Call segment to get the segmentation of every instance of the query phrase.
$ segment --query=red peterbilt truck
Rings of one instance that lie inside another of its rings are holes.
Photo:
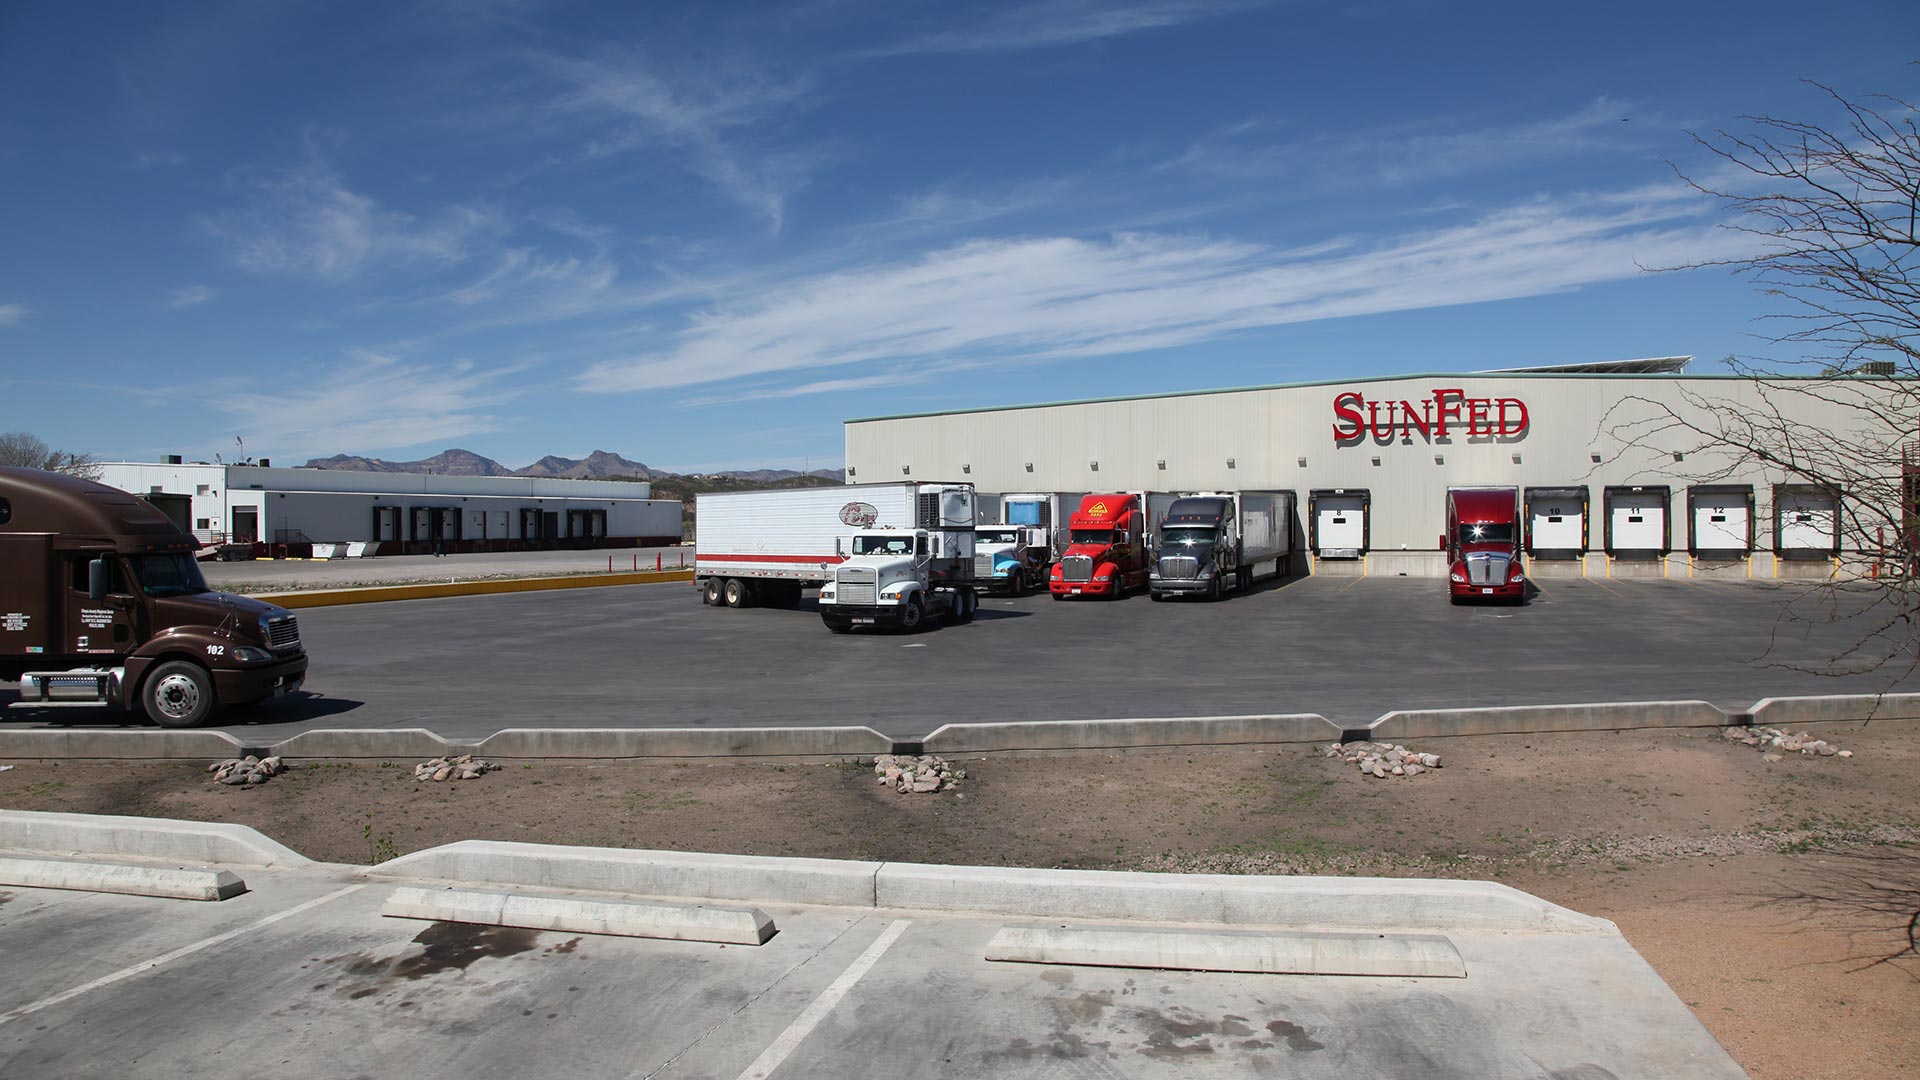
[[[1082,595],[1122,599],[1129,590],[1147,588],[1155,534],[1176,496],[1168,493],[1132,492],[1086,495],[1068,521],[1068,544],[1050,571],[1049,592],[1055,601]]]
[[[1470,598],[1507,599],[1524,602],[1526,582],[1520,558],[1521,538],[1518,489],[1509,487],[1450,488],[1447,493],[1447,531],[1443,539],[1448,555],[1450,601],[1456,604]]]

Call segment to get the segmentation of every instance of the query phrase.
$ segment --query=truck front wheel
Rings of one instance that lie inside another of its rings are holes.
[[[145,713],[162,727],[189,728],[204,722],[212,713],[216,705],[215,689],[209,672],[195,663],[175,660],[160,664],[151,671],[142,687],[140,700]]]
[[[916,594],[908,599],[901,607],[898,619],[899,628],[903,631],[911,632],[919,629],[923,623],[925,614],[922,598]]]
[[[849,617],[828,613],[822,613],[822,620],[827,629],[834,634],[842,634],[849,633],[852,628],[852,623]]]

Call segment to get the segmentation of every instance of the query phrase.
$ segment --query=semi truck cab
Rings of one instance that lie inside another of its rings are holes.
[[[1457,604],[1472,598],[1524,601],[1526,584],[1521,556],[1521,534],[1517,488],[1452,488],[1447,492],[1447,530],[1444,540],[1448,552],[1450,601]]]
[[[1069,519],[1068,545],[1052,568],[1048,589],[1055,601],[1082,595],[1122,599],[1130,587],[1145,587],[1147,577],[1145,524],[1142,495],[1130,494],[1087,495]]]
[[[857,532],[846,546],[846,558],[834,569],[833,578],[821,586],[818,602],[824,624],[834,633],[844,633],[857,626],[877,626],[909,631],[920,629],[931,617],[943,617],[952,623],[970,623],[979,606],[971,581],[973,574],[972,529],[875,528]]]
[[[976,527],[974,543],[975,578],[986,591],[1002,591],[1018,597],[1039,584],[1050,553],[1045,529],[1008,524],[984,524]]]
[[[73,477],[31,469],[0,468],[0,678],[19,679],[20,699],[9,708],[30,709],[116,706],[139,709],[163,727],[188,727],[204,722],[222,706],[243,705],[289,694],[301,686],[309,665],[293,613],[262,601],[209,590],[193,554],[198,544],[159,510],[121,490]]]

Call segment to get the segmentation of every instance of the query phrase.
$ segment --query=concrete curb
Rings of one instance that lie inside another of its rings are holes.
[[[311,860],[243,825],[154,818],[0,810],[0,850],[85,856],[108,855],[184,863],[270,867],[301,867],[311,865]]]
[[[1857,721],[1906,720],[1920,719],[1920,694],[1887,694],[1883,695],[1841,695],[1781,698],[1767,698],[1755,704],[1751,712],[1751,724],[1781,728],[1811,723]]]
[[[240,756],[243,744],[231,735],[216,731],[142,730],[0,730],[0,758],[19,759],[61,759],[78,758],[152,760],[217,760]]]
[[[395,890],[382,909],[382,916],[555,931],[759,946],[777,932],[772,920],[759,910],[624,900],[532,895],[479,890],[402,887]]]
[[[1343,729],[1319,714],[1290,714],[1184,718],[1158,718],[943,725],[923,739],[925,753],[942,754],[1027,750],[1094,749],[1339,741]]]
[[[886,863],[875,878],[875,907],[1049,918],[1143,921],[1355,931],[1511,931],[1552,933],[1613,933],[1613,923],[1580,914],[1497,883],[1459,880],[1167,874]]]
[[[1057,926],[1053,927],[1004,927],[993,936],[983,957],[991,961],[1199,971],[1352,976],[1466,978],[1464,961],[1448,937],[1435,935],[1306,933],[1293,934]]]
[[[410,729],[339,729],[302,732],[272,745],[269,755],[293,758],[435,758],[452,752],[467,753],[469,744],[447,740],[428,730],[414,728]]]
[[[1495,708],[1397,711],[1388,713],[1370,726],[1370,738],[1375,741],[1396,741],[1428,737],[1579,731],[1593,731],[1726,726],[1731,720],[1720,708],[1703,701],[1657,701],[1499,707]]]
[[[0,856],[0,885],[135,895],[201,901],[220,901],[247,891],[244,882],[230,871],[192,868],[175,868]]]
[[[874,878],[880,863],[563,846],[490,841],[462,841],[409,854],[365,870],[366,876],[384,879],[413,879],[477,885],[512,886],[663,897],[729,900],[770,900],[788,903],[860,907],[874,907]]]
[[[633,573],[587,574],[545,578],[492,579],[428,584],[375,586],[351,589],[319,590],[254,594],[256,599],[290,609],[410,600],[584,588],[635,585],[692,580],[693,569]]]
[[[867,756],[891,753],[893,741],[869,727],[833,727],[825,728],[571,729],[508,729],[473,744],[473,751],[490,757],[517,758],[752,757],[816,756],[821,757]]]

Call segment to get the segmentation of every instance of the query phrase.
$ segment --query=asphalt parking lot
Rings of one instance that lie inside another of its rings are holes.
[[[1553,580],[1526,606],[1450,606],[1436,581],[1399,578],[1307,578],[1213,604],[989,598],[975,623],[905,636],[887,633],[828,634],[809,601],[797,610],[707,608],[681,583],[303,609],[299,617],[314,664],[303,697],[227,716],[225,726],[251,740],[322,727],[426,727],[452,739],[480,737],[508,727],[663,727],[857,724],[911,740],[945,723],[1312,712],[1354,727],[1395,709],[1698,698],[1739,710],[1766,696],[1871,692],[1888,689],[1889,673],[1833,678],[1805,671],[1861,639],[1861,625],[1782,620],[1783,605],[1806,594],[1806,586],[1670,580]],[[116,712],[0,713],[9,726],[123,726],[145,722]]]
[[[0,947],[11,975],[0,987],[0,1074],[18,1080],[145,1076],[351,1078],[579,1076],[583,1078],[954,1077],[1388,1076],[1414,1078],[1675,1076],[1733,1078],[1743,1074],[1656,975],[1616,933],[1448,933],[1465,966],[1465,978],[1252,974],[989,962],[986,945],[999,928],[1037,920],[758,903],[780,931],[758,948],[382,918],[380,906],[395,886],[335,870],[245,870],[250,892],[218,904],[24,888],[0,892]]]

